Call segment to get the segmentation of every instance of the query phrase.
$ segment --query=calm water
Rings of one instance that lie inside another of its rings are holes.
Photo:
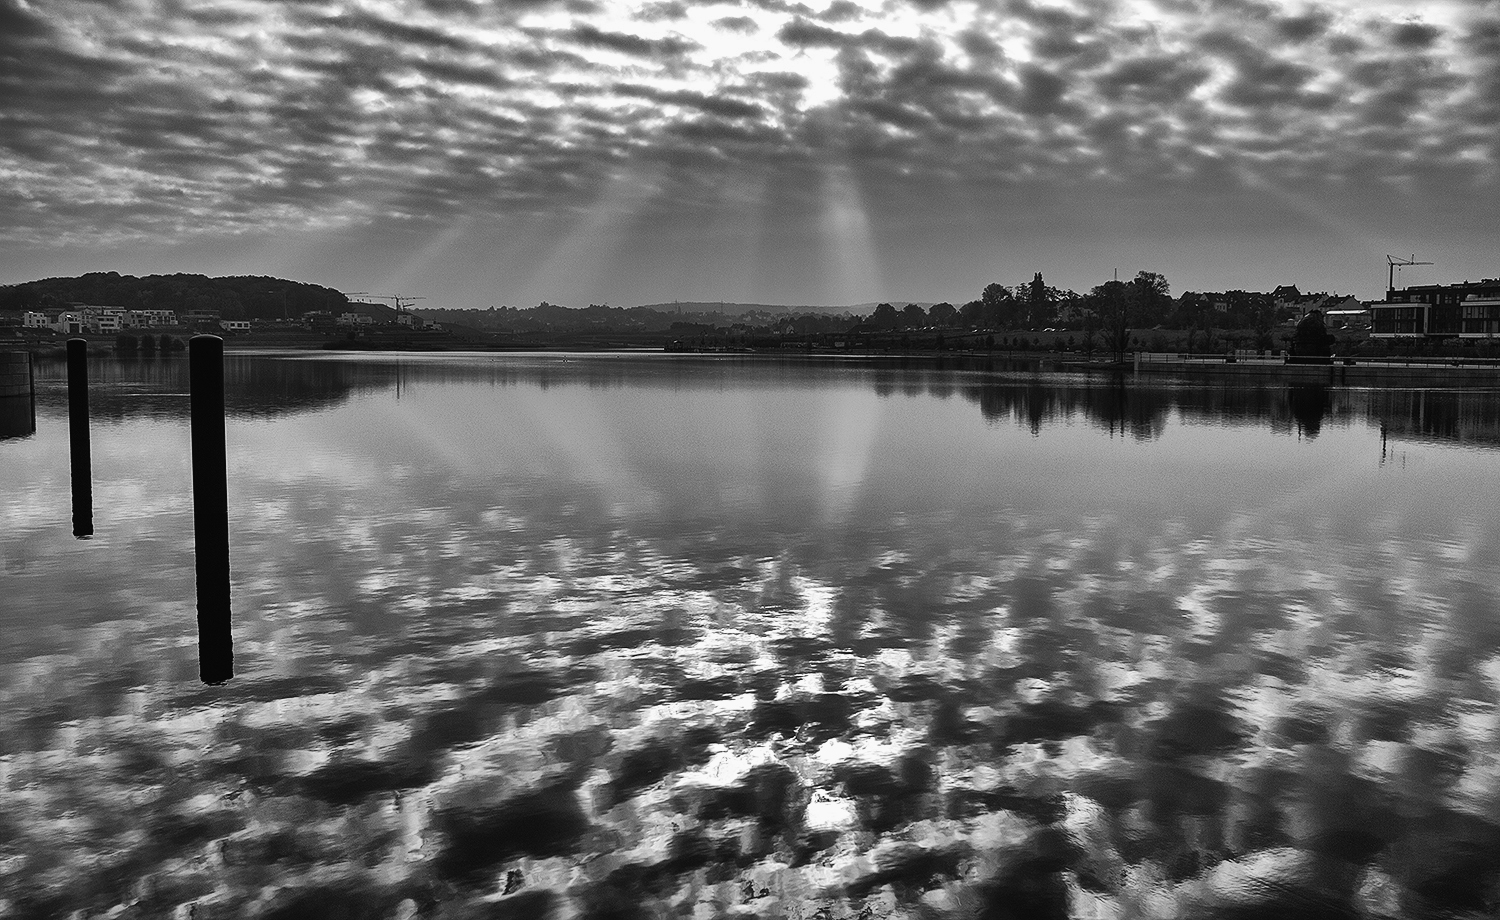
[[[228,435],[237,678],[218,688],[198,683],[185,361],[154,359],[93,365],[93,539],[73,538],[63,367],[42,365],[36,434],[0,439],[0,892],[0,916],[249,917],[1480,917],[1500,911],[1500,475],[1500,393],[1188,385],[954,366],[617,355],[395,358],[231,355]]]

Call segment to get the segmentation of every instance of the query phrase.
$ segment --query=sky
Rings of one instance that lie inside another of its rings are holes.
[[[1021,284],[1040,271],[1049,284],[1080,290],[1145,269],[1165,274],[1173,291],[1268,290],[1281,283],[1376,298],[1385,287],[1387,254],[1437,263],[1404,270],[1406,284],[1500,277],[1500,0],[1311,0],[753,0],[744,3],[593,0],[0,0],[0,284],[93,271],[274,275],[356,291],[409,294],[441,308],[718,301],[834,305],[890,300],[969,301],[988,283]]]

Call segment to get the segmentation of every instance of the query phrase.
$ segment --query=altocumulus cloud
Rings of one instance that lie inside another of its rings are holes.
[[[1177,194],[1235,184],[1321,187],[1356,181],[1469,190],[1494,184],[1500,87],[1500,5],[1460,1],[1412,10],[1326,0],[1292,5],[1266,0],[1036,0],[688,3],[681,2],[401,0],[361,3],[267,0],[0,0],[0,238],[81,243],[284,226],[332,228],[376,220],[448,223],[465,216],[563,213],[588,207],[622,170],[652,177],[655,208],[700,208],[715,180],[770,175],[810,186],[832,160],[868,185],[917,201],[928,187],[1136,187]]]

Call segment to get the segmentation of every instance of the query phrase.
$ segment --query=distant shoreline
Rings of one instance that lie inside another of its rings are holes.
[[[1229,356],[1201,355],[1186,359],[1177,354],[1143,353],[1138,366],[1133,352],[1122,362],[1103,356],[1064,351],[1013,350],[833,349],[676,349],[628,343],[568,344],[434,342],[430,347],[410,347],[410,343],[370,343],[339,340],[249,336],[223,336],[227,353],[283,352],[376,355],[555,353],[593,354],[622,352],[705,359],[757,358],[828,359],[887,361],[963,369],[962,365],[1004,363],[1006,370],[1109,373],[1144,377],[1248,382],[1273,380],[1334,385],[1500,386],[1500,362],[1473,358],[1377,356],[1335,357],[1327,363],[1306,364],[1290,363],[1279,357],[1252,357],[1229,360]],[[113,335],[83,335],[97,354],[145,360],[174,360],[187,354],[185,350],[116,354]],[[0,342],[0,351],[19,350],[59,358],[64,354],[63,341]],[[187,340],[191,335],[175,336]]]

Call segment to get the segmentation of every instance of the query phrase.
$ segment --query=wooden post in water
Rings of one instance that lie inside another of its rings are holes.
[[[93,528],[88,386],[87,341],[82,338],[71,338],[66,342],[69,415],[71,483],[72,490],[73,531],[76,538],[85,539],[93,535]]]
[[[233,658],[230,625],[230,583],[223,352],[223,339],[212,335],[194,335],[189,342],[193,498],[198,620],[200,648],[200,676],[205,684],[220,684],[233,677]]]

